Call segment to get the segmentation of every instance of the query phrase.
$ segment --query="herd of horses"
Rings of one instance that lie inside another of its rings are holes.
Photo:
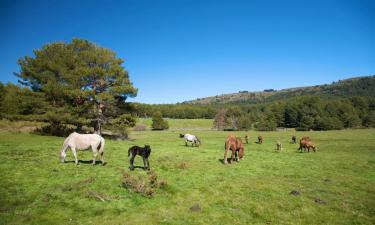
[[[105,142],[104,138],[97,134],[81,134],[73,132],[64,141],[60,157],[61,162],[65,162],[66,152],[69,147],[74,155],[76,165],[78,162],[77,150],[87,150],[91,148],[94,157],[93,158],[92,164],[95,165],[97,156],[99,153],[102,165],[107,164],[104,160],[104,148]],[[231,151],[231,158],[230,163],[235,161],[239,162],[245,155],[245,148],[241,138],[230,134],[225,141],[224,150],[224,156],[223,163],[228,165],[228,152]],[[148,145],[141,147],[135,145],[128,149],[128,158],[131,154],[129,170],[134,170],[134,160],[137,154],[142,157],[144,164],[144,169],[150,170],[150,165],[148,159],[151,153],[151,147]],[[312,150],[316,153],[317,147],[312,141],[310,137],[305,136],[300,139],[299,144],[300,144],[298,149],[301,153]],[[188,146],[188,142],[190,142],[192,147],[194,146],[199,147],[202,143],[197,136],[190,134],[180,134],[179,137],[185,139],[185,146]],[[282,143],[277,140],[276,147],[277,151],[282,151]],[[260,134],[257,138],[259,140],[255,143],[262,144],[263,142],[263,138]],[[291,143],[296,144],[297,136],[292,136]],[[249,144],[249,136],[245,135],[245,143]]]

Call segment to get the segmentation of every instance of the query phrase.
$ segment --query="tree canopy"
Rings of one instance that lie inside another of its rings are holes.
[[[20,72],[15,74],[20,78],[19,82],[23,85],[30,87],[32,91],[43,93],[49,105],[46,116],[50,120],[60,123],[70,123],[75,124],[80,127],[85,124],[90,124],[94,125],[95,129],[100,132],[101,124],[109,118],[119,114],[119,107],[124,104],[127,97],[135,97],[137,93],[137,89],[130,82],[128,73],[122,65],[124,61],[116,56],[116,53],[111,50],[99,46],[86,40],[78,39],[73,39],[70,43],[56,42],[44,45],[41,49],[34,50],[34,57],[26,56],[19,59],[18,63],[21,68]]]

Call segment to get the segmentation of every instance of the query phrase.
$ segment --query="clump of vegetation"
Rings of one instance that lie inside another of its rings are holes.
[[[154,171],[149,171],[147,174],[147,178],[144,177],[140,175],[137,177],[133,176],[129,173],[125,171],[123,171],[122,184],[123,187],[133,192],[138,193],[146,197],[152,197],[155,192],[156,187],[157,188],[163,188],[167,186],[167,182],[164,180],[160,180],[159,182],[157,175]]]
[[[234,131],[239,130],[249,130],[252,126],[251,120],[247,116],[239,107],[235,107],[227,110],[228,109],[223,109],[219,110],[215,116],[213,124],[213,128],[217,129],[218,130],[230,130]]]
[[[70,126],[70,127],[64,124],[58,123],[52,123],[36,129],[33,133],[43,135],[52,135],[56,136],[65,137],[67,136],[75,130],[74,128]]]
[[[164,120],[162,117],[162,113],[159,111],[155,112],[152,118],[152,126],[153,130],[165,130],[169,128],[169,126],[168,121]]]
[[[116,132],[120,134],[121,139],[127,139],[129,134],[128,127],[134,127],[136,123],[136,119],[129,114],[125,114],[121,115],[111,121],[111,125]]]

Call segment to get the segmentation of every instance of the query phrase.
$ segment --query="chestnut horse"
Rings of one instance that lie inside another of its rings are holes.
[[[232,151],[231,158],[231,163],[234,159],[235,156],[236,160],[236,161],[240,161],[243,158],[244,154],[244,147],[241,139],[236,137],[232,135],[229,135],[226,140],[225,144],[224,163],[225,164],[227,164],[228,163],[227,158],[228,151],[230,150]],[[238,152],[238,156],[237,158],[237,154]]]

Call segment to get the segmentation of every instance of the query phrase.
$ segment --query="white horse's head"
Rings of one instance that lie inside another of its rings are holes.
[[[67,152],[63,151],[62,150],[60,158],[60,162],[63,163],[65,162],[66,153]]]

